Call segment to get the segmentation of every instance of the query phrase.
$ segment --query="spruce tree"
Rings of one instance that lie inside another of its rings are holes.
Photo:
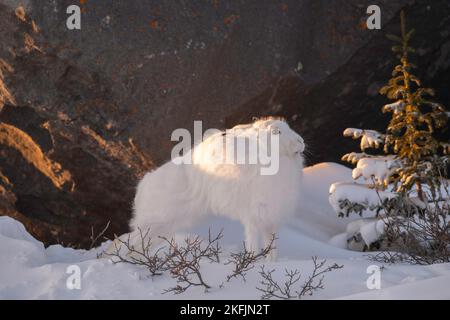
[[[419,198],[425,200],[422,184],[428,184],[432,193],[440,184],[440,173],[435,171],[436,169],[442,171],[445,167],[448,157],[438,155],[445,152],[446,143],[440,142],[434,136],[435,131],[444,128],[447,122],[447,113],[442,105],[431,100],[430,97],[434,96],[434,89],[422,87],[421,81],[412,73],[416,66],[410,62],[410,55],[416,51],[409,45],[415,29],[407,31],[405,21],[404,12],[401,12],[401,37],[391,35],[387,37],[396,43],[392,49],[398,56],[401,63],[395,66],[388,84],[379,91],[395,102],[383,108],[383,112],[393,113],[387,130],[384,143],[384,150],[386,154],[392,152],[402,161],[402,165],[396,170],[393,181],[397,187],[397,192],[406,192],[416,185]]]
[[[353,152],[343,156],[343,160],[357,165],[353,172],[353,179],[364,178],[369,184],[356,183],[351,184],[343,183],[335,183],[331,188],[330,202],[338,213],[342,216],[354,212],[361,214],[365,210],[375,210],[379,212],[386,203],[380,205],[380,202],[392,200],[394,196],[409,197],[410,193],[414,186],[422,203],[428,200],[422,186],[427,185],[431,195],[434,199],[439,191],[448,161],[448,143],[438,141],[435,134],[447,125],[448,115],[443,106],[431,99],[434,95],[434,90],[422,86],[421,82],[413,72],[416,67],[410,60],[410,55],[415,52],[410,43],[415,30],[407,31],[404,14],[402,11],[401,16],[401,36],[388,35],[389,39],[395,42],[392,51],[396,53],[400,63],[395,66],[388,84],[380,90],[380,94],[384,95],[393,102],[384,106],[381,111],[392,115],[385,133],[372,130],[349,128],[344,131],[344,135],[356,139],[361,139],[360,149],[362,153]],[[373,194],[373,188],[378,191],[378,197],[357,195],[365,188],[368,193]],[[385,155],[374,155],[366,153],[366,149],[380,149]]]
[[[438,141],[436,133],[447,126],[448,114],[442,105],[432,100],[434,93],[432,89],[424,87],[413,71],[416,67],[409,58],[415,52],[410,43],[415,30],[407,31],[404,14],[401,12],[401,36],[389,35],[389,39],[395,42],[393,49],[399,60],[392,73],[392,77],[379,93],[393,101],[382,108],[382,112],[391,114],[391,118],[384,133],[372,130],[349,128],[344,131],[344,136],[360,139],[360,153],[354,152],[344,155],[342,159],[356,165],[352,173],[353,182],[336,182],[330,186],[330,203],[339,216],[343,217],[353,213],[364,215],[363,219],[350,222],[347,228],[347,247],[353,250],[392,250],[392,245],[408,258],[418,256],[432,258],[426,261],[436,261],[436,258],[447,261],[449,256],[448,245],[450,226],[449,213],[450,199],[448,182],[445,178],[447,165],[449,161],[449,143]]]

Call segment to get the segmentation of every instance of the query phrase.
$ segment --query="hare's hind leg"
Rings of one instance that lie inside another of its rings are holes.
[[[246,223],[245,226],[245,246],[246,250],[250,252],[259,253],[260,249],[260,245],[257,227],[253,224],[251,223]]]

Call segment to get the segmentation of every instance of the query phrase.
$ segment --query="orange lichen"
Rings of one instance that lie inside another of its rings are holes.
[[[212,0],[212,3],[215,8],[218,8],[219,4],[219,0]]]
[[[358,25],[358,28],[361,30],[366,30],[368,29],[366,20],[364,19],[363,21],[362,19]]]
[[[236,22],[240,17],[239,15],[233,14],[225,18],[224,19],[224,24],[226,25],[230,25]]]
[[[34,50],[39,51],[37,52],[43,53],[42,49],[36,45],[36,44],[33,38],[30,34],[26,33],[24,33],[24,46],[25,52],[30,53]]]
[[[34,33],[38,33],[40,32],[40,28],[39,27],[35,22],[33,19],[31,22],[31,27]]]
[[[150,27],[155,30],[160,28],[160,26],[158,20],[154,19],[150,21]]]
[[[15,9],[15,14],[16,16],[20,21],[25,22],[27,21],[26,14],[25,10],[23,6],[20,6]]]

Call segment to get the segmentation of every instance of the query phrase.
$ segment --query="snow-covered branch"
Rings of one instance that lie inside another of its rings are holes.
[[[352,153],[345,154],[340,160],[348,162],[352,164],[357,164],[359,160],[363,159],[364,158],[369,158],[374,157],[368,154],[364,153],[350,152]]]
[[[361,215],[364,213],[370,217],[376,216],[376,215],[380,208],[381,203],[387,200],[395,198],[397,195],[391,192],[377,190],[371,185],[360,184],[351,182],[338,182],[331,185],[330,192],[329,201],[334,210],[342,216],[348,216],[352,211]]]
[[[385,135],[375,130],[367,130],[352,128],[347,128],[343,133],[345,137],[351,137],[354,139],[361,139],[360,146],[361,150],[365,150],[369,148],[373,148],[378,149],[380,145],[384,143]]]
[[[397,100],[399,101],[390,104],[386,104],[382,109],[383,112],[391,112],[395,114],[402,112],[404,110],[405,104],[403,100]]]
[[[368,181],[372,181],[374,180],[376,184],[386,186],[390,183],[390,178],[396,169],[400,168],[403,164],[394,156],[372,156],[368,158],[361,158],[357,163],[356,167],[352,173],[352,178],[356,180],[361,177]]]

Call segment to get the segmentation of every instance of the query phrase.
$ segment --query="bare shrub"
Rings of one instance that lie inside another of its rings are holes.
[[[112,262],[116,264],[119,263],[125,263],[144,267],[149,271],[151,276],[162,275],[168,268],[167,264],[170,257],[163,253],[162,252],[164,248],[162,247],[153,252],[152,242],[152,238],[150,235],[150,229],[147,229],[145,233],[140,229],[138,229],[140,243],[140,247],[136,248],[130,241],[130,234],[126,240],[121,240],[117,236],[113,243],[114,247],[114,251],[111,253],[104,252],[103,254],[112,258]],[[123,247],[128,253],[124,254],[121,252]]]
[[[430,264],[450,262],[450,197],[448,183],[443,177],[443,174],[438,166],[430,165],[435,171],[433,175],[439,188],[431,188],[429,193],[423,193],[426,197],[427,202],[419,201],[414,201],[408,197],[399,195],[398,197],[387,203],[382,203],[382,208],[386,215],[382,219],[385,225],[385,229],[384,236],[377,242],[383,242],[388,244],[377,254],[369,255],[369,259],[373,261],[392,264],[399,262],[404,262],[412,264],[426,265]]]
[[[233,272],[229,275],[227,275],[227,282],[234,278],[240,277],[245,283],[246,279],[245,277],[247,272],[254,268],[255,263],[265,258],[275,249],[274,244],[276,238],[275,234],[272,234],[272,237],[268,245],[264,248],[258,253],[252,251],[248,251],[244,242],[243,250],[236,253],[231,253],[229,258],[225,265],[233,265]]]
[[[296,269],[294,270],[285,270],[285,280],[283,284],[281,284],[274,280],[272,275],[277,270],[273,269],[267,272],[264,265],[261,267],[261,271],[259,272],[262,278],[260,284],[263,286],[256,289],[263,293],[261,299],[265,300],[274,299],[280,299],[284,300],[295,299],[301,299],[305,296],[310,296],[314,294],[314,292],[320,289],[324,289],[324,285],[323,282],[325,274],[334,270],[343,268],[343,265],[334,264],[325,268],[326,260],[318,261],[318,257],[312,257],[314,268],[312,274],[299,286],[295,288],[303,276],[300,271]]]
[[[212,287],[205,282],[201,272],[200,264],[205,260],[217,263],[221,262],[219,256],[221,252],[219,241],[223,236],[222,230],[217,236],[212,236],[210,230],[207,241],[198,236],[192,237],[187,237],[181,245],[176,242],[173,238],[158,237],[164,241],[166,245],[162,246],[155,250],[149,228],[144,232],[140,229],[138,229],[139,242],[136,246],[136,241],[131,241],[131,235],[129,235],[125,241],[117,237],[113,242],[114,250],[112,253],[104,252],[103,255],[112,258],[112,263],[125,263],[144,267],[149,271],[151,276],[158,276],[163,274],[168,271],[173,279],[177,279],[177,285],[168,289],[164,290],[164,293],[172,292],[176,294],[182,293],[191,287],[202,286],[206,290]]]
[[[143,232],[139,229],[139,234],[140,243],[136,246],[131,243],[130,234],[126,240],[116,238],[114,242],[115,252],[103,254],[112,258],[113,263],[125,263],[144,267],[150,272],[151,276],[157,276],[168,272],[172,278],[176,280],[177,284],[163,291],[165,293],[181,294],[193,287],[203,287],[206,293],[212,286],[204,278],[201,271],[202,262],[220,263],[221,248],[218,241],[223,237],[222,230],[214,237],[209,230],[208,239],[203,239],[198,236],[185,238],[183,242],[179,244],[173,238],[159,237],[166,244],[155,250],[153,246],[150,230]],[[286,282],[281,286],[273,279],[272,275],[275,270],[267,271],[263,265],[259,274],[264,278],[261,282],[264,288],[256,288],[263,293],[262,299],[269,299],[273,298],[284,299],[301,298],[306,295],[312,295],[315,290],[323,289],[324,274],[343,267],[336,264],[325,267],[326,260],[318,261],[317,257],[313,257],[314,268],[313,272],[302,285],[294,290],[294,286],[301,280],[301,273],[297,270],[290,271],[286,270]],[[262,259],[267,257],[274,248],[275,236],[274,234],[269,244],[258,253],[252,252],[245,249],[237,253],[233,253],[224,265],[234,265],[233,272],[226,277],[227,282],[234,278],[239,278],[245,281],[246,273],[254,268],[255,264]],[[123,249],[127,252],[125,255]]]
[[[415,213],[411,215],[411,211],[405,212],[397,210],[396,214],[393,214],[384,219],[385,223],[385,241],[388,245],[380,252],[368,257],[374,261],[388,263],[404,262],[412,264],[427,265],[429,264],[450,262],[450,225],[449,204],[436,201],[432,204],[424,208],[416,208]]]
[[[211,288],[209,284],[205,282],[200,270],[200,263],[204,260],[211,262],[219,263],[220,261],[219,254],[221,253],[219,244],[219,240],[224,236],[221,230],[217,236],[213,237],[209,230],[208,241],[204,245],[205,241],[198,236],[194,237],[187,237],[181,246],[172,239],[161,237],[168,245],[168,252],[166,255],[166,264],[172,278],[177,279],[177,285],[168,289],[164,290],[164,293],[172,292],[176,294],[179,294],[184,292],[191,287],[204,287],[205,291]]]
[[[105,233],[108,229],[110,225],[110,221],[108,221],[104,228],[96,235],[95,235],[93,225],[91,228],[91,234],[90,238],[91,242],[89,248],[89,250],[93,249],[97,243],[100,239],[100,238],[105,239],[104,235]]]

